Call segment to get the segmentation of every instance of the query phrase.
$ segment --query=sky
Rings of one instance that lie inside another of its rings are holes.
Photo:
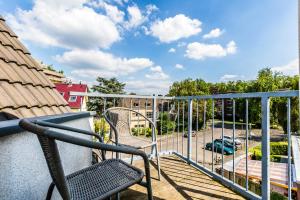
[[[63,70],[67,78],[75,82],[82,82],[91,85],[95,84],[98,76],[109,78],[115,77],[122,82],[126,83],[126,91],[141,94],[166,94],[171,84],[175,81],[179,81],[189,78],[195,79],[200,78],[210,82],[224,82],[232,80],[246,80],[255,79],[258,71],[263,68],[268,67],[288,75],[298,74],[297,0],[254,0],[250,1],[232,0],[184,0],[146,0],[142,1],[122,0],[0,0],[0,12],[35,58],[46,64],[52,64],[58,70]]]

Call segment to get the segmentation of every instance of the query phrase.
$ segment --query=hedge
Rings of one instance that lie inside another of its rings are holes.
[[[276,162],[280,162],[282,156],[283,156],[287,155],[288,147],[288,146],[287,142],[271,142],[270,145],[270,152],[271,158],[270,156],[271,161]],[[254,147],[249,149],[249,150],[252,154],[252,159],[255,160],[261,160],[262,158],[261,145],[259,145]]]

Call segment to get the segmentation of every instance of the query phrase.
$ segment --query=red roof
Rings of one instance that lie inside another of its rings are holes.
[[[87,92],[87,85],[83,84],[66,84],[59,83],[55,84],[56,88],[61,95],[63,95],[64,98],[68,103],[71,108],[80,108],[83,96],[75,96],[71,98],[70,97],[70,92]]]

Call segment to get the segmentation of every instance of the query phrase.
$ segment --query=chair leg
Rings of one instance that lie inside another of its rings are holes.
[[[52,182],[49,186],[46,198],[46,200],[50,200],[52,196],[53,191],[55,186],[56,185]]]
[[[133,163],[133,153],[131,156],[131,166]]]
[[[160,161],[158,151],[157,144],[155,144],[156,153],[157,165],[158,169],[157,167],[158,171],[158,180],[160,180],[161,174],[160,165]]]

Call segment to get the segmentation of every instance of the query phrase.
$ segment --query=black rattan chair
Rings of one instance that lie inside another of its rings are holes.
[[[36,134],[40,143],[53,181],[48,190],[47,199],[50,199],[55,185],[64,200],[75,199],[81,200],[96,199],[105,199],[114,195],[116,193],[119,198],[119,192],[135,184],[139,184],[147,188],[148,198],[149,200],[153,199],[152,194],[151,181],[150,176],[149,161],[147,155],[142,151],[133,148],[104,144],[100,142],[95,142],[62,133],[63,132],[56,131],[59,129],[94,136],[101,141],[101,139],[97,134],[87,131],[42,121],[34,121],[32,122],[26,119],[22,119],[19,124],[23,129]],[[81,146],[101,150],[102,152],[102,158],[104,161],[78,171],[69,175],[65,176],[56,142],[56,140]],[[146,179],[146,183],[142,181],[144,174],[144,172],[119,159],[105,159],[105,151],[109,151],[121,153],[132,154],[143,157],[144,162]]]

